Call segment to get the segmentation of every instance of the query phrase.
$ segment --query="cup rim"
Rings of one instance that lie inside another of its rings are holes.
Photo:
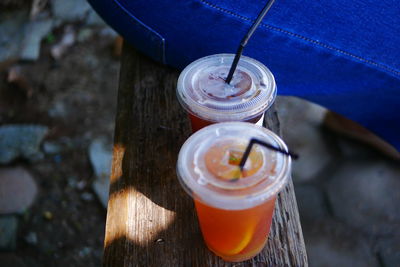
[[[211,125],[201,129],[188,138],[179,152],[176,170],[178,178],[182,186],[187,193],[198,201],[200,201],[207,205],[223,209],[234,210],[247,209],[258,205],[270,199],[278,194],[286,184],[290,176],[291,168],[291,158],[287,156],[260,146],[259,149],[276,160],[275,169],[268,174],[268,169],[259,175],[268,175],[270,176],[260,178],[258,182],[246,188],[238,190],[227,188],[221,188],[212,183],[212,179],[207,179],[201,181],[203,175],[210,175],[205,170],[202,175],[194,170],[200,165],[193,163],[203,159],[195,159],[195,157],[202,157],[201,153],[197,155],[195,154],[203,147],[200,147],[213,138],[217,141],[216,132],[233,130],[249,136],[259,133],[257,138],[264,137],[265,140],[271,141],[282,149],[287,150],[286,144],[273,132],[265,128],[246,122],[226,122]],[[242,140],[248,140],[245,136]],[[250,179],[246,177],[242,180]],[[265,156],[264,161],[268,158]],[[221,137],[221,140],[226,137]]]
[[[262,63],[252,58],[246,56],[242,56],[238,65],[238,69],[244,70],[250,74],[254,93],[250,96],[245,98],[237,97],[237,102],[210,100],[206,96],[198,94],[198,88],[192,83],[196,83],[195,78],[199,72],[208,67],[217,66],[214,64],[221,64],[221,66],[230,66],[234,58],[235,54],[221,53],[199,58],[191,63],[183,70],[179,76],[177,84],[177,98],[183,108],[188,112],[195,116],[208,121],[214,122],[237,121],[246,121],[258,116],[267,110],[274,102],[277,93],[275,79],[271,71]]]

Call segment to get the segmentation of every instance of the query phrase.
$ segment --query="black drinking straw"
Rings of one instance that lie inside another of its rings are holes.
[[[225,81],[228,85],[231,81],[234,73],[238,64],[240,58],[242,54],[243,50],[247,43],[250,38],[255,31],[257,27],[258,27],[262,20],[273,4],[275,0],[269,0],[263,9],[258,16],[256,20],[242,40],[239,46],[232,64],[228,75]]]
[[[255,138],[252,138],[247,146],[242,158],[239,164],[240,170],[243,171],[244,166],[247,159],[254,144],[258,144],[270,149],[286,155],[289,156],[290,156],[294,159],[298,159],[298,155],[292,152],[283,150],[283,149],[276,147],[268,143],[262,141]]]

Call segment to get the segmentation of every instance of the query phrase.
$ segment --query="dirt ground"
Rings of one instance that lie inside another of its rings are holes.
[[[88,156],[88,147],[92,139],[102,136],[112,140],[117,94],[119,59],[113,55],[113,45],[114,39],[96,34],[87,41],[73,45],[61,59],[55,61],[50,55],[51,44],[43,40],[40,59],[35,62],[19,62],[0,73],[0,125],[24,123],[44,125],[50,128],[46,140],[58,140],[64,144],[62,151],[55,155],[46,155],[44,159],[36,163],[31,163],[19,160],[11,165],[23,165],[32,173],[39,187],[39,194],[32,207],[19,218],[16,255],[28,266],[99,266],[101,262],[106,212],[91,187],[94,176]],[[20,72],[25,84],[11,83],[7,82],[7,76],[10,68],[17,68]],[[37,243],[33,245],[25,241],[29,232],[35,232],[37,236]],[[55,31],[55,39],[60,38],[61,28]]]

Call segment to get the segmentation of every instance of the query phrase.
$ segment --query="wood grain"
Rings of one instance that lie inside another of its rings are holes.
[[[158,64],[139,54],[125,42],[123,51],[119,89],[111,180],[104,247],[103,266],[307,266],[307,259],[292,182],[288,185],[278,197],[269,240],[262,253],[253,259],[242,263],[226,263],[208,251],[203,242],[191,198],[183,191],[177,179],[175,170],[177,155],[182,144],[190,136],[190,127],[185,113],[178,104],[175,93],[176,83],[179,74],[177,70]],[[279,121],[274,109],[266,114],[265,121],[268,127],[279,133]]]

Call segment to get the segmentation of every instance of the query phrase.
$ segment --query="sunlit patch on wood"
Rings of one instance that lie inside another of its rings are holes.
[[[117,192],[111,195],[109,201],[109,207],[107,217],[113,219],[108,221],[106,232],[106,237],[105,248],[115,240],[121,238],[125,238],[134,242],[135,244],[144,246],[160,238],[159,234],[170,226],[175,219],[175,212],[171,211],[160,206],[153,202],[143,194],[134,188],[130,187]],[[163,221],[152,219],[154,218],[163,218]]]
[[[126,149],[124,145],[116,143],[113,148],[113,161],[116,162],[122,162],[123,158],[125,154]],[[112,183],[116,182],[122,175],[122,166],[119,164],[113,164],[112,166],[112,170],[110,180],[111,184]]]

